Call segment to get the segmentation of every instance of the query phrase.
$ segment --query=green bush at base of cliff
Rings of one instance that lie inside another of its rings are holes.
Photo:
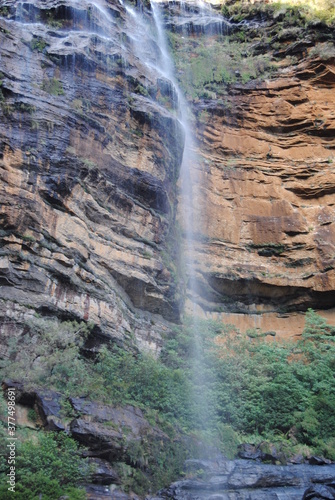
[[[163,442],[148,436],[140,442],[136,440],[128,444],[127,449],[129,463],[120,462],[116,464],[116,469],[122,481],[122,486],[126,492],[133,491],[137,494],[145,496],[149,492],[154,493],[163,487],[169,485],[180,476],[185,460],[189,457],[187,448],[184,441],[173,439],[169,442],[165,441]]]
[[[248,441],[258,443],[265,441],[276,445],[283,460],[295,453],[318,453],[335,460],[335,381],[333,376],[335,365],[335,329],[310,309],[306,315],[306,325],[301,339],[295,343],[282,343],[272,338],[268,340],[262,335],[241,334],[234,326],[211,321],[188,319],[166,339],[159,360],[143,353],[122,349],[112,344],[101,348],[96,359],[85,359],[82,354],[89,328],[83,323],[54,321],[38,318],[28,321],[29,330],[19,346],[13,342],[11,354],[17,360],[2,364],[5,377],[14,372],[27,386],[44,385],[48,379],[50,388],[60,390],[66,396],[79,396],[116,405],[132,404],[142,409],[151,425],[160,427],[171,440],[162,442],[145,435],[140,440],[127,445],[127,464],[119,466],[124,482],[124,487],[141,494],[148,489],[155,491],[173,481],[181,474],[183,461],[189,456],[208,456],[217,448],[231,459],[235,456],[240,443]],[[22,469],[35,475],[40,467],[33,465],[37,459],[23,447],[22,457],[31,457],[22,464]],[[55,487],[49,482],[60,477],[52,474],[44,462],[41,472],[49,478],[44,487]],[[25,488],[25,480],[23,475],[20,482]],[[54,455],[56,448],[48,442]],[[69,483],[58,480],[61,487]],[[59,454],[68,456],[65,448]],[[64,405],[64,411],[72,410]],[[37,484],[42,478],[36,476]]]
[[[63,433],[45,433],[27,432],[23,433],[18,429],[17,434],[16,463],[15,461],[16,480],[15,493],[8,490],[7,477],[8,472],[5,460],[0,467],[0,496],[2,500],[8,500],[15,498],[22,500],[35,500],[40,499],[57,500],[63,496],[71,500],[84,500],[86,496],[85,491],[75,486],[86,478],[89,473],[89,467],[86,461],[82,459],[76,442]],[[1,435],[4,443],[1,447],[2,456],[6,457],[7,453],[4,427],[1,427]]]
[[[82,396],[114,404],[134,404],[149,412],[153,412],[166,422],[175,422],[186,431],[214,429],[223,423],[228,424],[238,432],[263,435],[275,431],[286,433],[294,426],[298,442],[319,446],[319,440],[328,439],[335,430],[335,419],[332,415],[335,404],[335,389],[333,375],[335,364],[333,327],[328,326],[325,320],[312,311],[306,313],[306,326],[301,340],[293,344],[265,340],[263,336],[242,335],[232,326],[209,321],[187,319],[183,328],[176,328],[174,335],[165,341],[161,356],[158,360],[148,354],[125,350],[113,345],[102,347],[95,360],[87,360],[82,356],[81,351],[89,331],[85,323],[51,321],[43,318],[34,318],[27,323],[31,331],[18,346],[13,340],[11,348],[11,359],[2,363],[3,375],[8,377],[14,371],[18,379],[28,386],[38,385],[42,386],[47,378],[50,387],[73,396]],[[312,409],[317,415],[313,428],[311,413]]]
[[[261,334],[252,339],[248,334],[242,335],[234,326],[214,324],[202,321],[194,322],[190,320],[189,324],[172,339],[166,342],[162,355],[163,361],[172,368],[182,368],[191,379],[193,362],[205,375],[201,387],[195,388],[194,378],[188,395],[194,398],[194,391],[199,389],[202,396],[198,402],[207,406],[206,413],[207,431],[214,436],[221,447],[227,447],[227,434],[231,433],[231,449],[235,451],[239,440],[246,441],[250,435],[253,440],[258,436],[258,440],[279,441],[286,452],[292,453],[304,446],[308,449],[335,459],[335,450],[333,437],[335,433],[335,383],[333,374],[335,366],[335,329],[313,311],[309,310],[306,315],[306,325],[301,339],[296,343],[281,343],[274,340],[267,341]],[[191,415],[195,411],[204,417],[202,410],[193,402],[191,406]],[[194,417],[189,420],[190,424],[200,429],[199,424]],[[192,343],[199,343],[195,353],[191,346]],[[196,355],[197,359],[191,360]]]

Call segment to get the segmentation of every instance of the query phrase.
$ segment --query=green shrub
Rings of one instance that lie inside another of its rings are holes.
[[[149,355],[143,354],[134,355],[122,349],[115,347],[111,350],[105,347],[100,351],[99,360],[94,369],[104,381],[104,385],[113,403],[134,403],[144,408],[157,410],[167,418],[181,418],[184,414],[188,415],[189,411],[187,402],[188,392],[188,383],[184,373],[180,369],[172,370],[162,364]]]
[[[218,361],[217,366],[220,383],[218,387],[218,410],[224,422],[230,423],[235,430],[245,433],[267,436],[277,432],[285,434],[294,431],[295,438],[300,442],[316,447],[330,439],[335,434],[335,383],[333,375],[335,364],[334,348],[335,328],[310,309],[306,315],[306,324],[301,341],[296,344],[269,342],[260,337],[251,340],[246,337],[221,336],[222,344],[218,343],[217,352]]]
[[[64,91],[61,82],[55,78],[50,78],[52,79],[44,79],[41,86],[41,89],[50,94],[59,96],[64,94]]]
[[[32,422],[36,422],[38,420],[38,416],[35,410],[31,408],[29,408],[27,416],[29,421],[30,420]]]
[[[236,454],[238,444],[243,441],[276,442],[284,455],[295,449],[313,450],[331,458],[335,457],[335,379],[335,328],[310,309],[306,314],[306,325],[300,341],[293,343],[266,340],[262,331],[250,331],[243,335],[233,326],[216,322],[186,318],[183,327],[177,327],[165,342],[159,360],[147,354],[125,350],[112,344],[101,348],[95,360],[86,360],[80,353],[90,329],[85,323],[53,321],[37,317],[27,323],[28,332],[19,342],[11,341],[11,361],[2,365],[4,377],[14,372],[24,383],[43,385],[47,379],[50,387],[58,389],[65,395],[83,395],[117,405],[129,403],[142,408],[153,426],[160,426],[170,438],[160,440],[150,435],[142,435],[140,441],[125,441],[127,464],[120,465],[126,487],[141,494],[161,488],[177,478],[188,452],[203,454],[215,446],[230,458]],[[84,466],[72,441],[60,435],[41,435],[38,443],[23,443],[20,450],[20,488],[24,488],[22,498],[33,498],[36,490],[47,496],[52,489],[56,493],[80,482]],[[74,416],[64,398],[63,413],[66,418]],[[188,435],[187,442],[182,440],[182,436]]]
[[[244,35],[237,36],[237,40],[229,40],[229,37],[219,37],[208,42],[205,36],[181,39],[179,35],[170,34],[170,41],[177,71],[177,75],[184,90],[189,98],[216,96],[215,93],[224,94],[226,85],[240,81],[245,83],[252,78],[267,77],[272,70],[273,66],[268,56],[260,55],[253,55],[248,43],[244,41]]]
[[[40,37],[36,37],[32,39],[29,45],[32,51],[34,51],[43,52],[48,45],[48,43]]]
[[[84,323],[66,321],[64,322],[36,317],[26,322],[27,334],[19,340],[13,337],[9,343],[9,357],[1,361],[2,377],[11,377],[11,373],[15,373],[16,378],[28,386],[37,385],[44,386],[46,379],[49,387],[76,395],[82,395],[90,387],[95,387],[95,382],[99,385],[99,380],[91,381],[90,372],[90,364],[81,357],[80,350],[89,332],[89,327]]]
[[[7,17],[9,15],[9,11],[8,7],[4,6],[6,7],[0,7],[0,16],[3,17]]]
[[[74,441],[63,433],[43,433],[38,436],[38,441],[29,439],[22,442],[18,441],[16,472],[16,492],[14,497],[24,500],[35,500],[39,498],[45,498],[49,500],[57,500],[62,496],[67,496],[72,500],[82,500],[86,498],[85,492],[76,486],[88,476],[89,470],[88,464],[81,458],[78,446]],[[9,500],[13,497],[13,493],[8,491],[5,472],[0,475],[0,495],[2,499]]]

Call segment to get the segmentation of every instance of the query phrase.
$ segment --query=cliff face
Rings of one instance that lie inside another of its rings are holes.
[[[161,343],[160,332],[169,327],[166,321],[179,322],[184,292],[178,266],[178,238],[176,226],[177,184],[183,149],[183,130],[177,118],[177,99],[172,84],[156,69],[160,53],[154,38],[120,2],[107,2],[105,7],[95,3],[52,0],[45,2],[33,1],[22,4],[9,0],[2,2],[0,23],[1,51],[0,137],[1,143],[1,300],[2,338],[25,331],[27,321],[35,312],[64,319],[81,319],[94,322],[94,336],[123,340],[135,337],[140,347],[156,349]],[[299,47],[291,31],[278,51],[276,76],[247,80],[239,77],[226,81],[199,97],[190,99],[201,160],[197,166],[193,200],[195,267],[200,294],[196,299],[204,310],[226,315],[232,313],[249,313],[305,310],[309,306],[319,309],[333,306],[335,282],[334,267],[334,93],[335,77],[333,56],[312,54],[313,46],[329,46],[329,39],[309,39]],[[182,44],[193,43],[190,61],[197,59],[197,41],[207,38],[207,46],[222,42],[223,28],[215,15],[207,17],[193,9],[179,11],[175,4],[165,5],[167,26]],[[271,28],[271,23],[249,24],[254,31]],[[148,24],[152,23],[150,10],[142,14]],[[286,62],[293,53],[296,60]],[[260,40],[259,52],[265,51]]]
[[[244,329],[257,326],[265,330],[278,330],[284,333],[300,333],[303,325],[303,315],[295,314],[286,320],[295,311],[304,311],[309,307],[325,310],[334,306],[335,221],[334,200],[335,185],[334,128],[335,56],[333,35],[326,25],[314,23],[307,26],[282,11],[271,17],[254,15],[242,25],[231,24],[218,28],[214,13],[211,21],[198,11],[206,27],[199,30],[190,13],[186,13],[182,29],[174,20],[174,29],[185,39],[180,42],[175,36],[174,43],[179,78],[186,89],[195,118],[200,164],[192,171],[197,185],[194,190],[193,218],[195,254],[194,258],[199,294],[196,300],[206,311],[216,311],[223,320],[236,323]],[[185,43],[189,54],[189,66],[185,55]],[[170,15],[174,18],[176,10],[170,8]],[[230,56],[219,55],[223,50]],[[330,310],[327,317],[334,318]]]
[[[205,375],[215,356],[206,341],[219,333],[200,322],[196,329],[185,320],[185,329],[169,338],[159,362],[137,352],[150,350],[158,355],[165,337],[197,303],[199,314],[218,318],[243,329],[258,328],[266,333],[299,334],[307,307],[329,312],[334,322],[335,276],[335,170],[334,165],[335,69],[334,32],[323,24],[302,26],[297,18],[282,12],[275,15],[252,14],[242,24],[236,18],[224,22],[221,13],[192,4],[164,2],[160,7],[176,69],[176,78],[187,99],[183,102],[162,61],[167,62],[154,9],[147,4],[132,8],[121,0],[31,0],[24,3],[4,0],[0,8],[0,197],[0,354],[7,378],[2,389],[16,388],[18,425],[26,425],[33,412],[35,429],[64,430],[88,447],[87,454],[98,469],[91,480],[102,485],[137,485],[143,496],[179,474],[188,448],[206,454],[206,447],[185,430],[190,424],[205,435],[219,415],[231,422],[228,408],[226,418],[216,403],[215,387],[232,372]],[[287,487],[286,478],[273,479],[272,469],[257,468],[252,484],[239,479],[256,466],[197,462],[209,475],[212,486],[224,471],[223,490],[256,486]],[[309,401],[304,392],[299,415],[303,437],[315,410],[315,429],[331,415],[325,391],[319,408],[314,392]],[[166,498],[179,498],[211,490],[207,483],[186,480],[161,493]],[[195,149],[187,176],[180,175],[184,149],[191,142]],[[286,416],[279,433],[289,435],[296,444],[296,428]],[[186,142],[184,126],[186,111],[196,140]],[[216,446],[226,439],[230,443],[229,425],[223,424]],[[96,348],[111,341],[125,349]],[[310,482],[307,476],[298,484],[301,495]],[[303,381],[311,392],[318,391],[305,374]],[[232,399],[229,392],[216,393],[221,402]],[[92,490],[92,499],[104,494],[103,487]],[[332,329],[322,326],[320,335],[331,335]],[[331,421],[322,440],[332,436]],[[234,336],[239,330],[228,327],[224,332]],[[236,384],[232,391],[238,393],[247,386]],[[267,396],[274,411],[272,387]],[[186,197],[182,181],[191,185]],[[239,373],[241,380],[249,379],[247,371]],[[287,399],[294,401],[289,387]]]
[[[176,186],[183,148],[183,133],[174,111],[175,105],[171,84],[154,70],[159,51],[153,39],[142,28],[141,57],[136,54],[136,23],[121,4],[112,1],[104,8],[95,3],[58,1],[19,3],[5,0],[1,8],[0,30],[1,42],[1,166],[1,309],[3,336],[13,332],[13,326],[21,333],[27,320],[35,311],[64,319],[80,319],[95,323],[95,334],[121,339],[134,335],[141,347],[157,347],[165,319],[175,321],[180,317],[180,297],[175,272],[176,251],[172,236],[174,229]],[[145,311],[160,315],[157,319],[150,317]]]
[[[198,274],[204,294],[203,300],[237,312],[303,310],[310,307],[323,309],[333,307],[335,278],[334,269],[335,216],[334,207],[335,172],[333,163],[334,145],[334,103],[335,69],[332,63],[312,59],[289,69],[285,74],[272,81],[233,87],[230,91],[231,112],[213,103],[209,103],[210,116],[207,123],[199,127],[198,133],[207,169],[201,173],[202,190],[198,197],[195,220],[199,221],[198,232],[201,238],[197,245]]]

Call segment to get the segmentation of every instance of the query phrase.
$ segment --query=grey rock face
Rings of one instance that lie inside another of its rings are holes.
[[[143,33],[143,58],[136,56],[132,38],[134,28],[124,7],[118,1],[99,4],[87,1],[31,1],[23,3],[5,0],[0,11],[1,81],[0,108],[0,155],[1,202],[4,209],[1,216],[0,317],[4,318],[2,336],[5,345],[10,334],[22,335],[28,315],[36,310],[43,315],[90,321],[96,324],[96,332],[122,341],[132,332],[140,348],[160,350],[160,330],[167,328],[165,320],[178,320],[181,306],[180,288],[173,274],[175,251],[168,243],[175,221],[176,186],[183,150],[183,132],[177,117],[175,99],[171,83],[166,83],[156,68],[159,51],[153,36]],[[10,315],[12,323],[8,332],[5,319]],[[151,24],[150,16],[143,13],[144,22]]]
[[[189,479],[176,482],[166,489],[160,492],[160,499],[187,500],[299,500],[303,498],[335,498],[335,496],[311,496],[315,495],[333,495],[333,486],[335,479],[335,465],[313,466],[304,464],[281,466],[263,464],[248,460],[223,461],[221,466],[214,462],[211,467],[210,461],[198,461],[198,470],[205,471],[207,479]],[[192,466],[195,471],[197,461],[193,461]]]

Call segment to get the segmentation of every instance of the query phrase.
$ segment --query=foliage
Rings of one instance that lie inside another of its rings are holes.
[[[123,462],[116,463],[116,469],[118,473],[122,483],[124,491],[127,492],[134,491],[136,494],[144,496],[150,489],[150,483],[146,475],[142,471],[135,468]]]
[[[258,1],[251,3],[243,0],[223,3],[222,10],[223,15],[237,22],[261,16],[278,19],[282,18],[290,24],[298,24],[302,25],[312,21],[318,20],[330,25],[335,21],[335,6],[333,0],[315,0],[312,2],[307,2],[304,0],[282,0]]]
[[[52,95],[56,95],[57,96],[65,94],[61,82],[55,78],[50,78],[52,79],[44,79],[41,86],[42,90]]]
[[[84,500],[86,496],[84,491],[75,486],[87,477],[89,468],[85,460],[81,458],[78,446],[74,441],[63,433],[40,433],[37,440],[31,437],[26,440],[18,440],[16,467],[16,485],[14,497],[23,500],[35,500],[39,498],[45,498],[52,500],[57,500],[63,495],[72,500]],[[9,500],[13,497],[13,493],[8,491],[6,471],[2,466],[0,477],[0,495],[2,499]]]
[[[189,411],[187,398],[188,394],[188,382],[182,370],[172,370],[157,361],[150,355],[139,353],[135,355],[117,347],[110,349],[103,347],[99,355],[99,359],[94,369],[104,381],[104,385],[114,403],[130,403],[159,411],[166,418],[175,418],[179,419],[189,417]]]
[[[138,84],[135,89],[135,93],[140,94],[144,96],[148,96],[149,95],[148,91],[145,87],[140,84]]]
[[[9,342],[9,358],[1,361],[0,365],[3,377],[11,377],[14,372],[16,378],[28,386],[35,385],[44,385],[47,379],[50,387],[75,394],[82,390],[81,388],[90,385],[90,375],[87,364],[80,355],[80,350],[89,332],[89,328],[84,322],[80,323],[67,321],[61,322],[35,317],[28,321],[26,326],[29,331],[19,342],[14,336]]]
[[[251,340],[244,336],[220,336],[216,339],[220,385],[218,389],[219,399],[218,410],[223,421],[231,424],[234,429],[241,432],[266,436],[276,432],[292,435],[297,442],[309,445],[333,457],[335,450],[330,450],[326,445],[335,433],[335,384],[333,373],[335,364],[334,349],[335,329],[313,311],[309,310],[306,315],[306,324],[301,341],[295,344],[267,341],[259,337]]]
[[[35,410],[31,408],[28,411],[27,417],[29,421],[34,422],[34,423],[38,420],[38,416]]]
[[[49,10],[45,11],[44,15],[44,19],[47,24],[51,27],[58,29],[62,28],[64,21],[60,19],[57,19],[57,11],[54,9]]]
[[[189,396],[194,400],[190,405],[189,428],[202,429],[194,415],[200,415],[200,420],[205,420],[208,431],[225,454],[233,455],[241,439],[245,440],[247,435],[258,436],[262,439],[276,440],[278,435],[291,436],[291,441],[286,440],[286,446],[292,447],[306,445],[330,457],[335,456],[335,450],[330,443],[335,431],[335,383],[333,375],[335,364],[334,348],[335,328],[310,309],[306,315],[306,325],[301,340],[297,343],[282,343],[266,339],[262,331],[252,336],[249,331],[243,335],[233,326],[201,321],[189,321],[182,331],[166,342],[162,352],[162,361],[172,369],[182,369],[189,383]],[[200,370],[203,376],[200,382],[194,376],[194,367],[197,374]],[[197,400],[196,394],[202,394]]]
[[[97,168],[97,164],[91,160],[90,160],[86,158],[83,159],[83,164],[90,170],[96,168]]]
[[[7,6],[3,7],[0,7],[0,16],[3,17],[7,17],[9,14],[9,10]]]
[[[48,43],[40,37],[36,37],[32,39],[29,45],[31,49],[31,50],[35,51],[35,50],[39,52],[43,52],[48,45]]]
[[[335,327],[327,323],[326,319],[320,316],[311,309],[309,309],[306,314],[305,326],[303,334],[303,340],[305,344],[307,340],[308,341],[312,341],[315,345],[315,341],[330,340],[330,337],[335,337]],[[322,348],[322,343],[317,346]],[[327,342],[327,350],[329,345]]]
[[[197,33],[183,37],[178,33],[169,32],[169,40],[176,67],[177,77],[188,99],[223,99],[230,85],[240,83],[245,84],[254,79],[265,79],[270,78],[284,67],[294,64],[301,58],[315,54],[326,60],[331,58],[334,52],[330,31],[324,24],[333,26],[335,18],[335,5],[333,0],[320,0],[309,5],[301,0],[261,1],[251,2],[244,1],[228,1],[223,3],[221,13],[232,22],[227,35],[208,36],[204,33]],[[304,40],[324,40],[329,37],[329,43],[318,43],[314,49],[307,49]],[[294,42],[299,42],[293,57],[289,49],[294,47]],[[252,20],[260,23],[258,29],[251,21]]]
[[[121,478],[125,491],[131,490],[140,495],[143,495],[149,491],[154,492],[174,481],[180,475],[184,462],[188,455],[185,443],[179,440],[159,440],[149,435],[142,437],[141,441],[136,440],[128,442],[127,447],[127,454],[130,460],[130,465],[123,462],[118,463],[116,467]]]
[[[27,103],[21,102],[16,102],[14,106],[16,110],[27,113],[32,114],[36,111],[36,107]]]
[[[182,86],[188,97],[194,98],[201,97],[217,97],[216,93],[224,95],[225,91],[225,85],[240,81],[244,84],[253,78],[265,77],[271,72],[272,66],[268,57],[263,55],[254,55],[249,49],[248,42],[229,40],[228,36],[208,39],[204,34],[194,38],[182,38],[178,35],[170,33],[170,41],[176,66],[177,74]]]
[[[86,360],[80,353],[90,329],[84,323],[52,321],[36,317],[29,322],[29,330],[19,346],[12,341],[10,362],[3,364],[4,375],[9,376],[8,368],[27,384],[42,384],[47,378],[50,386],[62,391],[64,395],[82,395],[115,404],[132,404],[143,409],[151,425],[161,427],[169,438],[160,440],[150,435],[142,435],[140,441],[126,441],[127,463],[118,464],[125,487],[140,494],[157,490],[177,478],[188,454],[203,456],[215,447],[231,458],[236,455],[238,444],[244,441],[259,442],[266,440],[277,444],[284,455],[295,450],[311,451],[335,459],[335,383],[333,374],[335,366],[335,328],[310,309],[306,315],[306,326],[298,343],[279,343],[272,337],[268,341],[261,332],[241,334],[234,326],[216,322],[186,318],[183,327],[176,328],[166,340],[159,360],[143,353],[123,349],[112,344],[101,348],[95,360]],[[22,488],[28,488],[28,483],[38,490],[43,487],[56,490],[69,484],[70,475],[74,482],[80,480],[80,467],[74,458],[72,470],[66,459],[76,453],[72,445],[56,442],[54,436],[38,443],[42,456],[38,454],[32,442],[20,450],[22,474],[20,481]],[[57,464],[57,475],[54,475],[56,449],[61,449],[62,464]],[[30,491],[21,498],[34,498]],[[181,435],[188,436],[185,442]]]

